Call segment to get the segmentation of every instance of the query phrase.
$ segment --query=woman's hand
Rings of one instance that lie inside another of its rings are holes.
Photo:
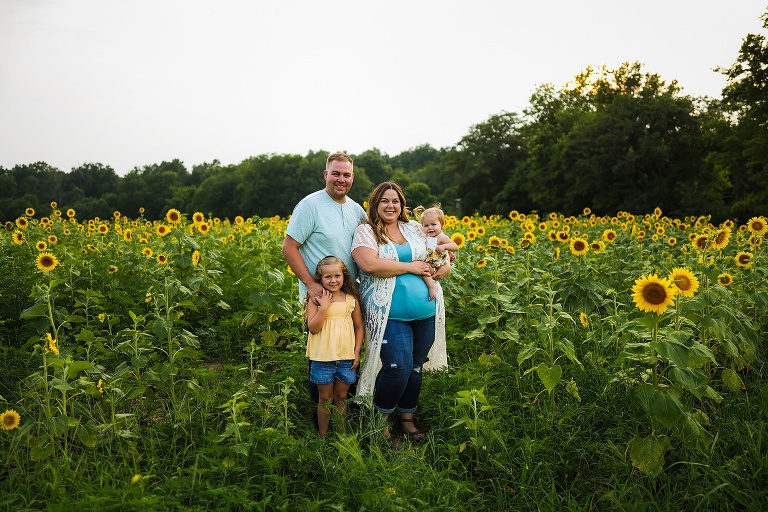
[[[388,278],[410,273],[420,276],[427,276],[431,275],[432,266],[421,260],[409,262],[402,262],[379,257],[377,252],[370,248],[361,246],[356,248],[352,252],[352,256],[361,271],[378,278]]]
[[[424,261],[416,260],[408,263],[411,273],[421,276],[432,276],[434,272],[434,267]]]
[[[434,274],[432,274],[432,278],[436,280],[439,280],[443,278],[449,274],[451,265],[449,261],[446,264],[439,267],[438,268]]]

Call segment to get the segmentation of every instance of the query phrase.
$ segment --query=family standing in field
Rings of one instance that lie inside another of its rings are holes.
[[[355,383],[357,397],[373,396],[373,407],[386,418],[397,410],[403,434],[414,440],[421,440],[426,436],[413,423],[421,388],[423,371],[447,367],[444,298],[438,281],[450,272],[449,252],[457,247],[442,231],[444,216],[439,208],[431,208],[421,213],[421,224],[410,219],[403,192],[395,182],[383,182],[375,188],[368,199],[367,212],[347,195],[354,181],[353,160],[342,152],[328,156],[324,173],[326,187],[302,199],[291,216],[282,249],[286,261],[299,279],[299,294],[304,305],[309,334],[307,352],[310,361],[309,380],[317,389],[319,434],[324,438],[329,427],[331,402],[343,417],[350,388]],[[385,420],[384,437],[392,439],[388,424]]]

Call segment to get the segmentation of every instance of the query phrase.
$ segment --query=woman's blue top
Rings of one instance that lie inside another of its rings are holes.
[[[436,309],[436,300],[428,301],[429,291],[423,279],[415,274],[408,273],[396,276],[395,289],[393,293],[389,316],[389,320],[404,321],[422,320],[435,315]],[[412,262],[412,250],[408,242],[404,244],[395,244],[400,262]]]

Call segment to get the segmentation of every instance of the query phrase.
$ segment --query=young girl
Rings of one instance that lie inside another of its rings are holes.
[[[423,230],[427,237],[427,257],[426,262],[432,265],[435,269],[446,264],[450,256],[448,251],[454,251],[458,250],[458,246],[453,240],[443,233],[443,228],[445,224],[445,219],[444,214],[438,204],[430,208],[423,210],[419,218]],[[437,293],[437,285],[431,277],[425,276],[423,278],[429,289],[429,300],[433,300]]]
[[[305,300],[305,309],[309,332],[306,355],[310,360],[310,381],[318,386],[318,406],[317,413],[319,433],[320,437],[325,437],[329,427],[331,415],[330,403],[336,407],[341,416],[343,426],[349,387],[356,382],[364,331],[362,315],[360,306],[361,298],[353,283],[349,271],[341,259],[333,256],[327,256],[318,263],[314,279],[323,286],[322,295],[313,297],[307,296]]]

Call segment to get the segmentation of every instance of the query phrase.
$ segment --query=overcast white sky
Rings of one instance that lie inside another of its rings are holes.
[[[217,159],[227,165],[261,153],[305,153],[310,150],[361,152],[375,147],[391,155],[426,142],[440,148],[455,145],[471,126],[501,111],[522,111],[537,85],[550,82],[560,87],[588,65],[614,68],[624,61],[637,61],[669,82],[676,78],[686,94],[719,97],[725,81],[713,68],[732,64],[747,33],[762,33],[760,17],[766,10],[766,0],[616,0],[466,1],[444,0],[278,0],[0,0],[0,167],[44,161],[66,172],[84,163],[100,162],[123,174],[135,167],[178,158],[188,166]]]

